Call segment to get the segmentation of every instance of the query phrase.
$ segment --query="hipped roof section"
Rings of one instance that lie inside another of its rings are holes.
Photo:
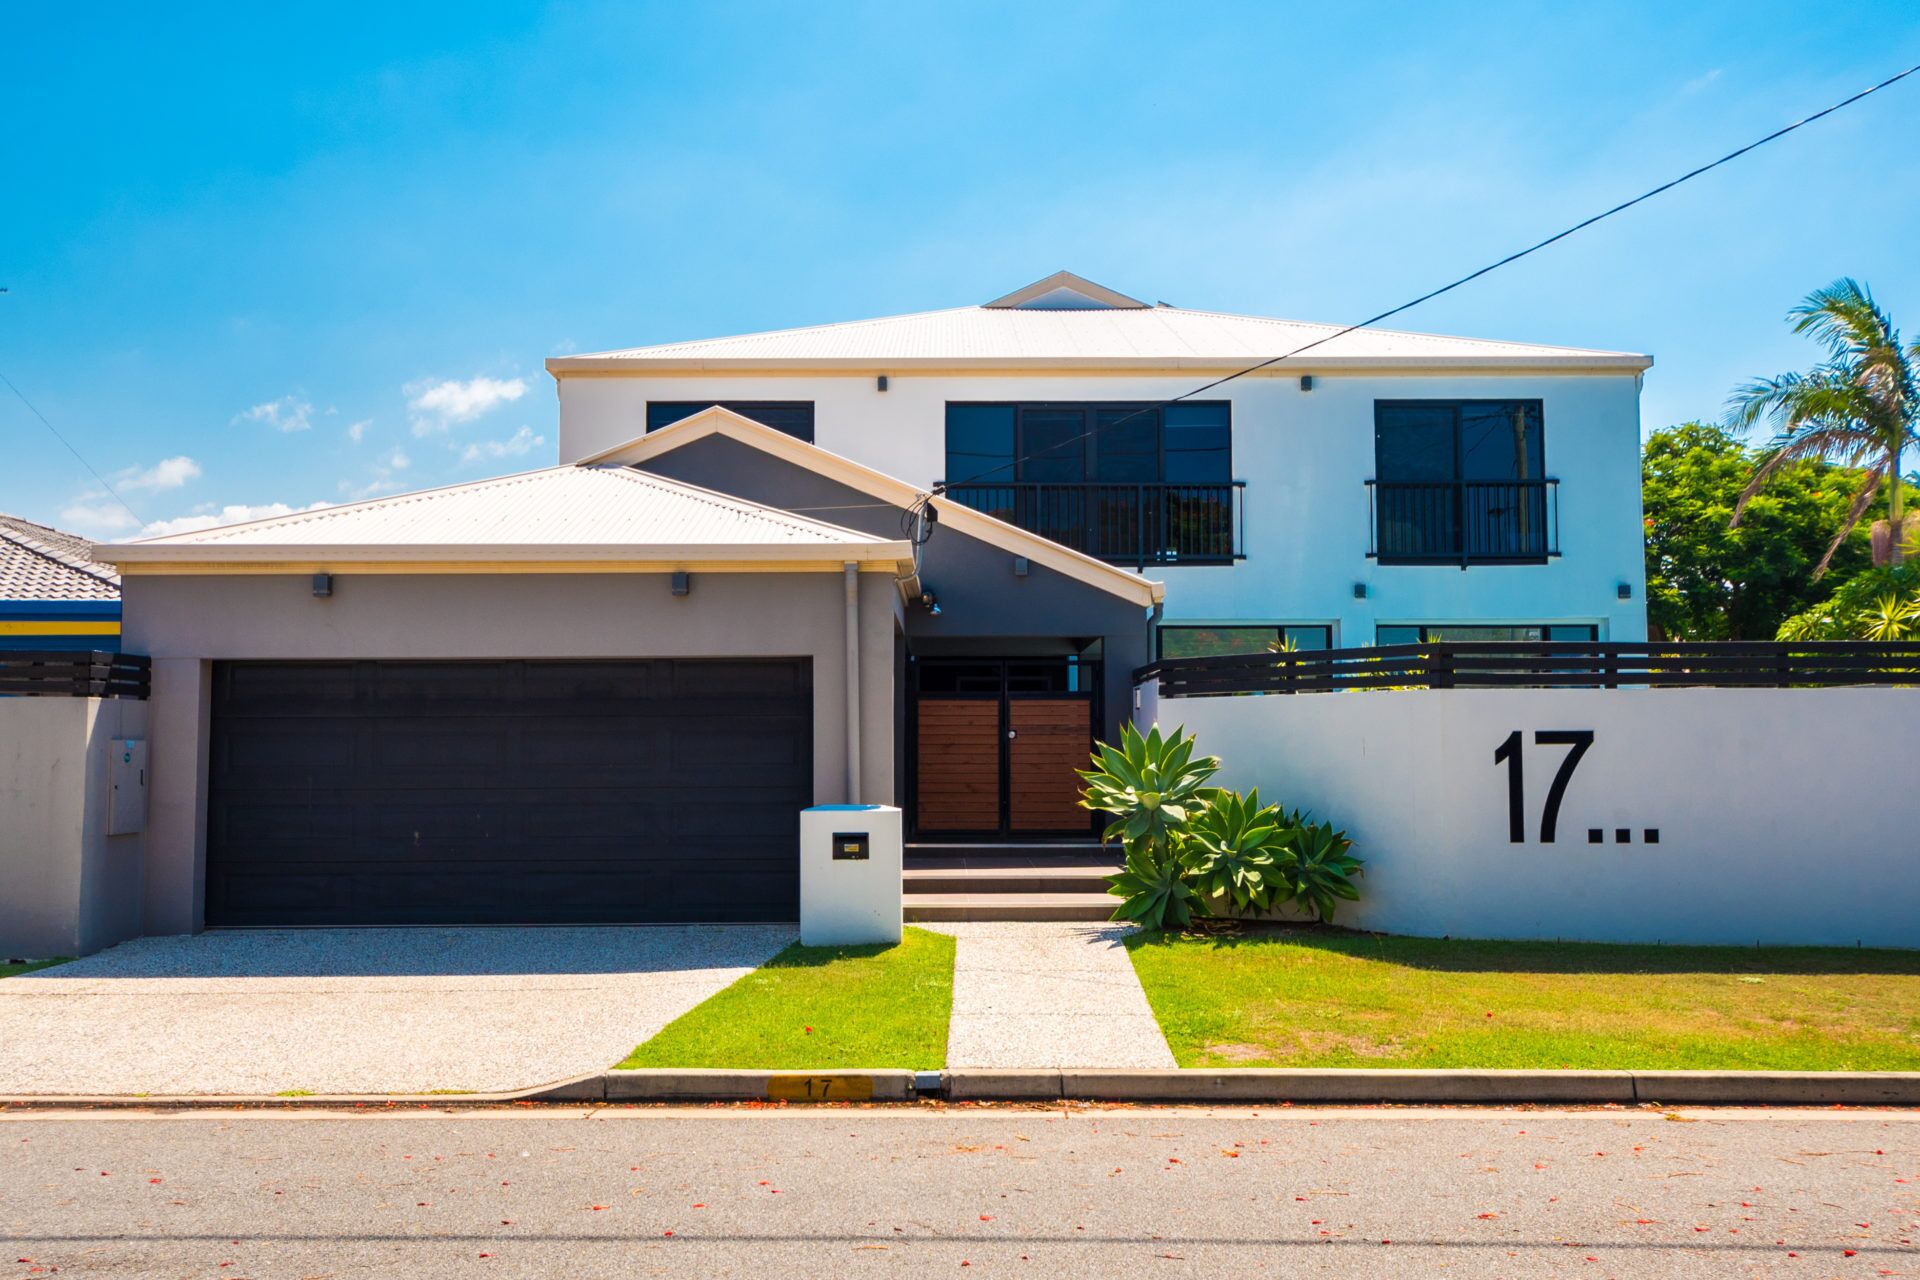
[[[1320,344],[1288,361],[1276,373],[1322,370],[1528,370],[1548,372],[1637,372],[1652,366],[1652,357],[1637,353],[1491,340],[1373,328],[1341,333],[1345,326],[1148,304],[1067,272],[1061,272],[984,304],[877,318],[549,358],[545,367],[555,375],[624,373],[638,375],[683,371],[849,370],[860,371],[1070,369],[1233,370],[1287,354],[1312,342]]]
[[[735,568],[855,562],[911,569],[911,547],[906,541],[882,539],[618,465],[568,465],[192,532],[94,548],[97,557],[133,572],[159,565],[531,564],[546,563],[644,567],[697,564]]]

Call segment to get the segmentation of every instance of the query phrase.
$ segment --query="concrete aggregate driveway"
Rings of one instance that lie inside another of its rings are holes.
[[[531,1086],[611,1066],[659,1028],[771,957],[795,937],[789,926],[732,926],[254,930],[135,940],[71,964],[0,981],[0,1094],[228,1094],[501,1091]]]
[[[458,1112],[0,1115],[0,1232],[18,1274],[262,1277],[650,1276],[863,1277],[910,1275],[1072,1277],[1799,1277],[1915,1275],[1920,1260],[1920,1112],[1634,1111],[1303,1110],[1248,1112],[1123,1109],[1080,1111],[896,1108],[485,1110]]]

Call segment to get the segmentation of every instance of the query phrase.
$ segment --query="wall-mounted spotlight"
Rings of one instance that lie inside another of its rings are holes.
[[[312,575],[311,586],[312,595],[317,598],[327,598],[332,595],[333,587],[333,579],[331,574],[323,572]]]
[[[878,392],[886,392],[889,388],[889,379],[887,375],[878,375],[876,379],[876,384]]]
[[[1363,582],[1354,582],[1352,590],[1353,598],[1363,600],[1367,598],[1369,593],[1367,584]]]
[[[1311,392],[1314,388],[1314,377],[1311,375],[1302,375],[1299,379],[1299,389],[1303,392]]]
[[[919,598],[919,603],[933,616],[938,616],[941,612],[941,607],[936,595],[930,590],[926,590]]]
[[[671,594],[676,597],[685,597],[691,594],[690,573],[686,571],[674,571],[671,576]]]
[[[1623,581],[1617,584],[1616,594],[1618,599],[1623,601],[1632,599],[1632,588],[1631,584]]]

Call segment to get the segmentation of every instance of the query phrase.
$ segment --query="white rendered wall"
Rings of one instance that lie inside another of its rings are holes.
[[[1338,923],[1411,935],[1640,942],[1920,947],[1920,860],[1911,762],[1876,771],[1874,744],[1905,742],[1920,711],[1920,689],[1433,690],[1159,699],[1148,685],[1136,720],[1193,731],[1200,751],[1223,759],[1219,783],[1324,817],[1349,831],[1366,866],[1360,905],[1343,905]],[[1553,844],[1539,839],[1546,796],[1569,748],[1534,743],[1539,731],[1591,730],[1594,742],[1568,779]],[[1508,771],[1493,754],[1515,729],[1523,733],[1524,840],[1510,839]],[[1588,843],[1589,828],[1602,830],[1603,843]]]
[[[146,704],[135,700],[55,697],[0,697],[0,959],[85,955],[141,932],[143,837],[139,834],[107,836],[111,742],[118,737],[145,738]]]
[[[1596,624],[1603,640],[1645,639],[1643,530],[1640,500],[1638,378],[1633,375],[1371,376],[1316,374],[1314,391],[1300,391],[1297,370],[1275,377],[1253,376],[1219,389],[1233,404],[1234,477],[1245,481],[1246,560],[1231,567],[1148,568],[1168,585],[1165,622],[1329,622],[1337,645],[1371,645],[1379,623],[1552,622]],[[1402,399],[1537,398],[1543,401],[1545,474],[1559,480],[1561,557],[1537,566],[1379,566],[1369,559],[1367,480],[1374,475],[1373,401]],[[578,459],[643,434],[647,400],[810,400],[816,404],[816,444],[913,483],[965,479],[945,476],[944,427],[947,401],[1030,400],[1158,400],[1187,392],[1207,379],[1198,373],[1179,377],[891,375],[888,392],[877,391],[875,376],[749,376],[717,374],[667,377],[570,377],[560,381],[560,460]],[[1367,599],[1354,599],[1354,584],[1368,585]],[[1617,599],[1622,582],[1631,599]]]

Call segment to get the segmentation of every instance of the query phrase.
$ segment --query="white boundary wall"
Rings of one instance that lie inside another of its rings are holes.
[[[1646,942],[1920,947],[1920,774],[1913,749],[1920,689],[1415,690],[1164,699],[1151,683],[1141,689],[1138,724],[1184,725],[1197,735],[1199,752],[1222,757],[1219,783],[1327,818],[1348,831],[1366,865],[1361,904],[1343,904],[1339,924],[1411,935]],[[1543,810],[1569,746],[1535,742],[1538,732],[1591,731],[1593,742],[1567,779],[1553,843],[1541,841]],[[1522,840],[1511,839],[1510,766],[1494,754],[1515,731],[1522,735]]]

